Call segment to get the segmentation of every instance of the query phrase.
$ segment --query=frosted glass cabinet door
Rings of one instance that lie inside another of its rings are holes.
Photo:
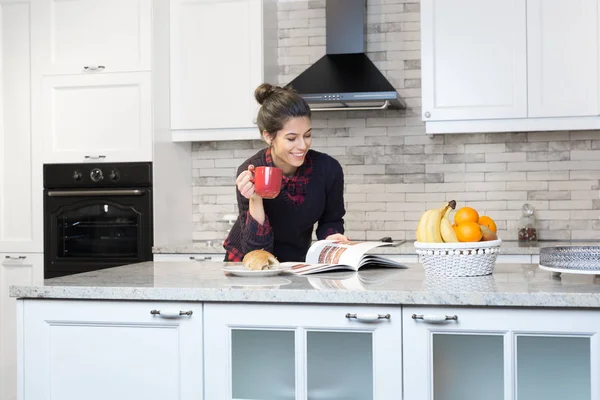
[[[599,355],[598,351],[597,332],[600,320],[597,313],[589,311],[502,309],[477,309],[404,307],[403,314],[404,365],[413,366],[405,369],[405,398],[429,400],[539,400],[597,400],[599,395],[597,380]]]
[[[343,399],[352,400],[399,399],[402,395],[401,340],[400,309],[391,307],[289,305],[211,304],[205,304],[205,332],[206,398],[224,399],[331,400]],[[382,315],[381,319],[369,323],[360,320],[365,314]]]

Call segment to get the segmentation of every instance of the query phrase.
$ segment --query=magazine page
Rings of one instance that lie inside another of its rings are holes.
[[[349,242],[325,240],[321,240],[313,244],[308,251],[306,258],[306,264],[317,264],[346,265],[352,266],[356,270],[363,255],[371,249],[382,246],[390,245],[390,243],[378,242],[365,242],[353,241]]]
[[[339,265],[333,266],[329,264],[319,263],[315,264],[311,264],[303,262],[284,262],[280,263],[280,267],[284,268],[285,272],[294,274],[299,275],[303,275],[320,272],[333,270],[334,269],[344,270],[345,269],[350,270],[354,270],[354,268],[350,266],[344,265]]]
[[[370,255],[365,255],[362,259],[359,264],[359,268],[364,265],[368,265],[371,267],[389,267],[404,268],[408,268],[407,266],[388,258],[376,255],[372,255],[368,254]]]

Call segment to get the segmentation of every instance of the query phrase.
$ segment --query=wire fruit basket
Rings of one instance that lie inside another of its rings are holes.
[[[488,241],[474,242],[444,243],[435,243],[413,242],[420,262],[424,267],[425,273],[430,276],[451,277],[465,277],[489,275],[493,273],[497,256],[500,251],[502,239]]]

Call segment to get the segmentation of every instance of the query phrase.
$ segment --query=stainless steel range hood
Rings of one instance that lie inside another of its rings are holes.
[[[395,89],[365,54],[365,21],[366,7],[365,0],[326,0],[326,55],[320,59],[288,84],[307,101],[313,111],[364,110],[373,110],[390,108],[405,109],[405,104]]]

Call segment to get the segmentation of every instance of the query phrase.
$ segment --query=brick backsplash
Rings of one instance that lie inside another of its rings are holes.
[[[460,206],[469,205],[497,220],[500,238],[515,241],[521,206],[527,201],[536,209],[540,239],[584,240],[600,238],[600,133],[596,131],[572,131],[426,135],[420,116],[421,94],[419,1],[410,0],[367,0],[367,54],[396,88],[408,105],[407,111],[359,111],[315,113],[313,117],[314,139],[313,148],[330,154],[340,161],[345,171],[346,231],[350,238],[360,240],[390,236],[396,239],[414,240],[417,220],[425,209],[440,206],[444,201],[455,199]],[[207,142],[193,144],[193,168],[194,240],[223,239],[229,226],[221,220],[225,214],[237,213],[234,182],[237,166],[264,145],[257,129],[257,141]],[[278,1],[279,31],[279,84],[286,84],[325,53],[325,0]]]

